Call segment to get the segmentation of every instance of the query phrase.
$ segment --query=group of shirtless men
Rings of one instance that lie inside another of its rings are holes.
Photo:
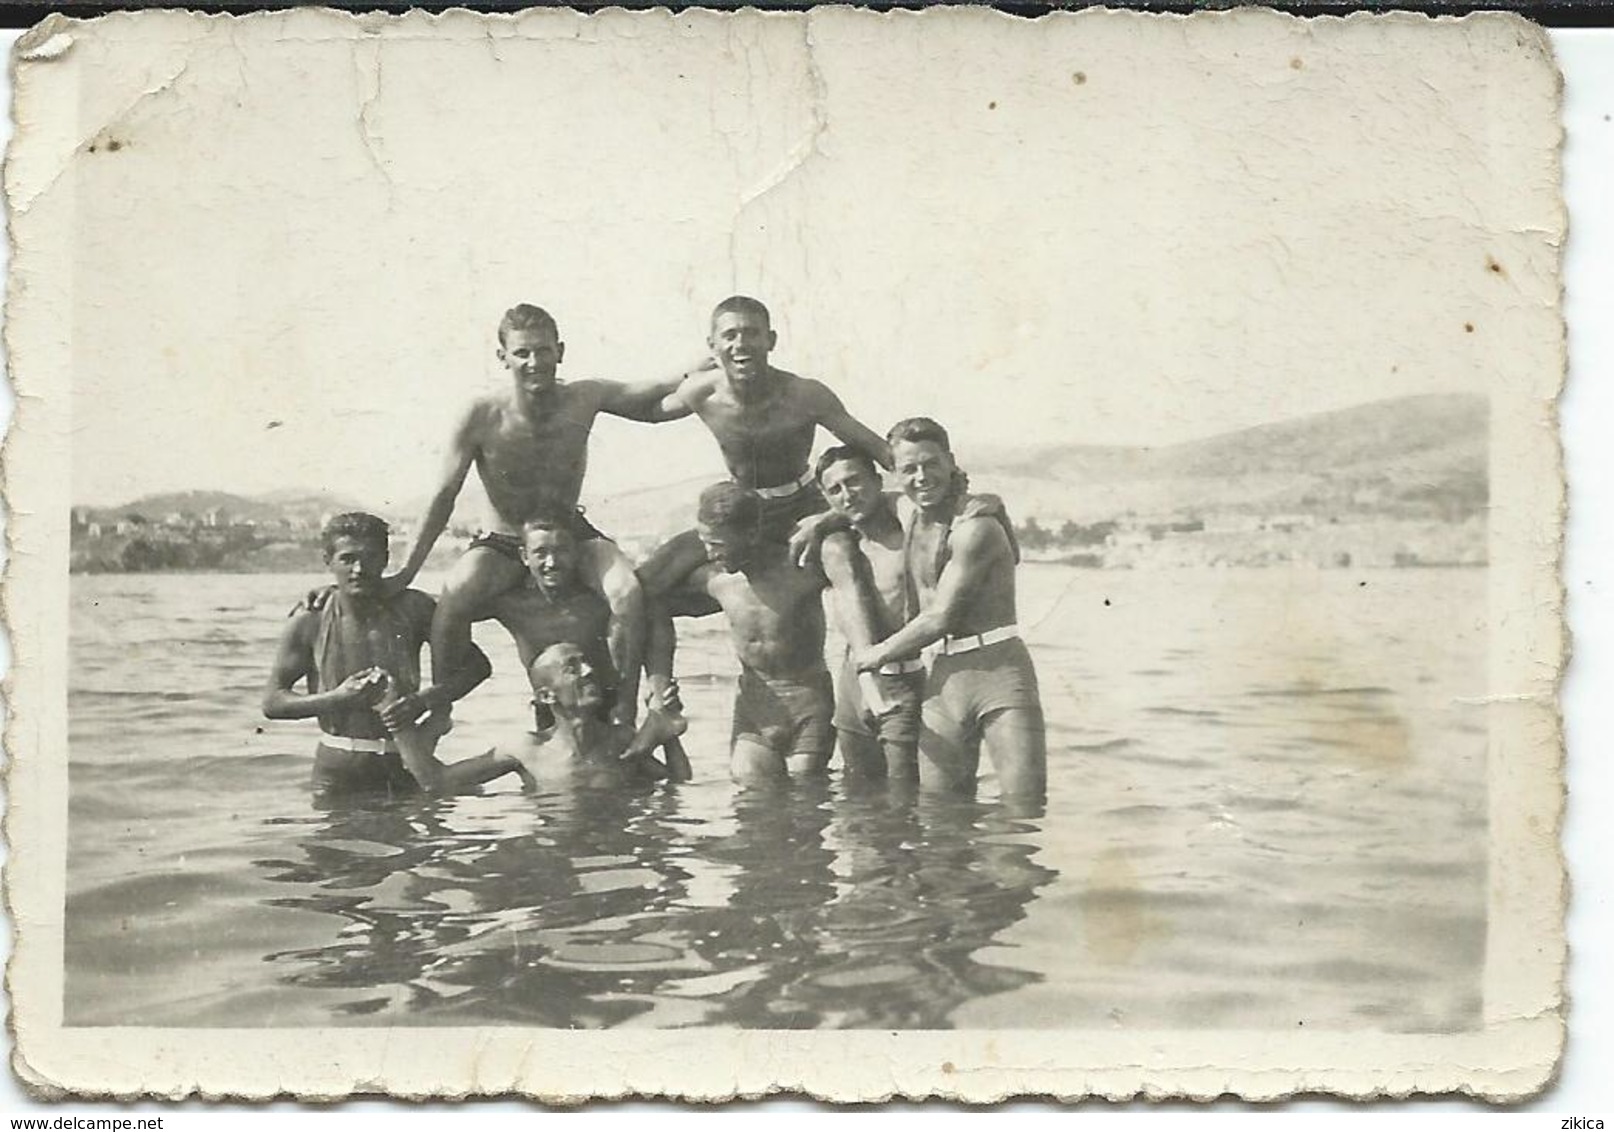
[[[852,417],[828,387],[770,365],[777,337],[764,304],[738,295],[716,305],[704,367],[663,382],[559,381],[565,348],[551,315],[525,303],[508,311],[499,325],[497,355],[513,380],[509,389],[473,402],[455,430],[446,467],[402,570],[388,576],[388,527],[373,514],[339,514],[323,530],[323,551],[335,584],[304,599],[283,632],[263,704],[269,718],[320,720],[314,782],[323,793],[456,792],[506,774],[616,780],[691,775],[679,738],[685,727],[674,674],[674,616],[724,615],[741,668],[734,705],[730,773],[745,783],[825,772],[838,734],[846,774],[951,790],[972,789],[984,744],[1005,796],[1040,798],[1045,789],[1045,735],[1034,667],[1016,626],[1015,541],[1000,500],[970,494],[943,427],[926,417],[901,420],[883,439]],[[717,439],[731,477],[701,492],[693,529],[667,542],[636,567],[579,509],[590,431],[600,412],[649,423],[697,415]],[[490,662],[471,640],[471,625],[495,619],[512,633],[532,685],[543,741],[521,757],[498,752],[445,765],[434,756],[452,705],[490,675]],[[496,520],[458,560],[436,600],[410,586],[443,531],[470,468],[476,467]],[[836,678],[825,668],[825,589],[849,648]],[[841,442],[809,464],[819,426]],[[881,467],[893,471],[907,503],[883,491]],[[430,643],[433,680],[422,680],[421,651]],[[637,720],[641,674],[647,692],[645,718]]]

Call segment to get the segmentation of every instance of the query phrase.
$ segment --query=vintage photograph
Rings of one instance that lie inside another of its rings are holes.
[[[1558,74],[1542,32],[1518,18],[1068,15],[804,12],[204,17],[162,11],[48,22],[19,41],[6,183],[15,253],[6,332],[19,408],[5,463],[13,539],[6,612],[16,645],[10,870],[19,1071],[39,1088],[94,1092],[717,1097],[786,1088],[828,1098],[1447,1092],[1517,1098],[1546,1082],[1562,1046],[1559,735],[1561,482],[1553,410],[1562,374]]]

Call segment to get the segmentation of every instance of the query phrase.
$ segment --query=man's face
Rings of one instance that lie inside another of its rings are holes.
[[[534,666],[533,676],[536,690],[545,701],[563,709],[586,712],[603,704],[605,693],[597,674],[579,647],[571,644],[559,644],[545,651]]]
[[[578,545],[568,532],[541,528],[535,528],[526,533],[524,541],[524,559],[529,572],[537,585],[547,594],[555,595],[567,591],[575,580],[578,560]]]
[[[955,468],[952,456],[935,441],[899,441],[892,446],[894,469],[904,492],[921,508],[933,507],[945,502],[952,485]]]
[[[738,572],[751,560],[755,539],[749,532],[730,526],[716,526],[704,523],[697,523],[697,530],[710,562],[729,572]]]
[[[365,540],[349,536],[340,536],[334,542],[326,558],[326,563],[340,591],[351,596],[366,598],[377,596],[381,593],[381,582],[389,556],[386,544],[378,541]]]
[[[884,504],[881,481],[862,461],[846,459],[833,463],[824,472],[820,482],[822,492],[833,510],[844,515],[854,523],[863,523],[875,515]]]
[[[765,317],[752,312],[725,311],[714,318],[708,342],[713,355],[723,368],[729,380],[740,385],[766,373],[769,354],[776,344],[777,337]]]
[[[498,357],[513,376],[522,392],[529,397],[536,396],[554,387],[557,368],[563,359],[564,345],[553,328],[537,329],[511,329],[506,333],[504,343],[498,348]]]

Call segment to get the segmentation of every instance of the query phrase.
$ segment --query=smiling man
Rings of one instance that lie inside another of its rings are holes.
[[[831,510],[849,524],[851,539],[827,539],[821,550],[822,567],[833,588],[838,619],[849,649],[837,676],[834,722],[844,766],[849,774],[909,782],[917,777],[916,753],[920,730],[920,707],[925,681],[925,665],[916,658],[893,659],[873,672],[858,674],[853,653],[905,624],[909,602],[902,523],[872,459],[860,450],[841,445],[825,451],[816,465],[816,477]],[[846,609],[847,601],[861,601],[862,610]]]
[[[919,766],[921,785],[968,791],[974,786],[982,746],[988,751],[1005,797],[1040,799],[1046,787],[1046,734],[1035,669],[1018,629],[1015,575],[1019,554],[1007,518],[1001,513],[974,513],[968,508],[967,480],[954,462],[947,431],[928,417],[899,421],[889,433],[897,479],[915,508],[905,538],[905,567],[920,608],[907,624],[881,641],[857,652],[858,669],[879,672],[886,664],[916,657],[922,648],[934,649],[923,705]]]
[[[716,438],[733,483],[754,493],[758,500],[758,533],[766,541],[784,544],[801,519],[825,511],[826,504],[809,468],[811,449],[820,426],[844,443],[889,466],[889,448],[884,440],[849,414],[839,397],[821,382],[774,367],[769,359],[779,340],[766,305],[751,297],[733,296],[716,305],[711,319],[707,343],[718,367],[690,375],[657,406],[665,418],[694,414]],[[648,591],[666,593],[679,584],[707,558],[697,532],[686,531],[656,550],[638,571]]]
[[[475,467],[492,509],[492,525],[475,539],[444,583],[431,634],[434,664],[444,669],[438,680],[451,676],[471,645],[470,627],[498,596],[522,584],[525,574],[520,535],[523,523],[541,512],[564,514],[581,550],[579,569],[587,585],[607,599],[612,615],[611,650],[628,694],[618,699],[618,711],[631,718],[643,644],[644,600],[631,563],[621,550],[584,517],[579,507],[590,435],[598,414],[605,413],[640,421],[667,420],[687,413],[661,411],[660,402],[681,387],[685,377],[634,385],[602,380],[562,382],[557,374],[566,352],[553,316],[537,306],[522,304],[508,310],[499,324],[497,357],[512,379],[505,393],[475,399],[456,425],[445,465],[405,565],[387,584],[396,591],[412,583],[448,523],[469,470]]]

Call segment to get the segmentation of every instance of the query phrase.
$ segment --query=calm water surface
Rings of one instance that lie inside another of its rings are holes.
[[[684,622],[680,659],[698,782],[635,793],[522,795],[498,784],[482,796],[339,810],[315,809],[308,788],[314,725],[265,723],[256,704],[286,610],[313,579],[266,576],[78,576],[72,582],[66,1022],[81,1025],[447,1025],[966,1028],[1293,1027],[1442,1030],[1478,1025],[1485,928],[1485,716],[1484,572],[1090,572],[1028,566],[1021,571],[1022,616],[1040,672],[1050,724],[1050,802],[1042,813],[1006,811],[987,776],[978,800],[911,799],[829,783],[741,793],[725,779],[731,656],[715,622]],[[527,692],[508,638],[477,631],[500,672],[457,709],[458,727],[440,753],[452,761],[521,735]]]

